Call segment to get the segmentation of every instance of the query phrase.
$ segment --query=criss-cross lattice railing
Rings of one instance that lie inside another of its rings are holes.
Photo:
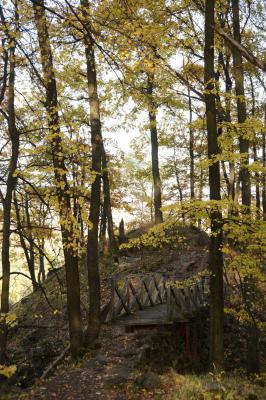
[[[167,282],[167,316],[169,320],[176,320],[190,318],[197,312],[208,305],[209,281],[208,276],[203,276],[198,279],[191,285],[182,287],[182,282],[175,281],[173,278]]]
[[[107,318],[108,321],[112,321],[126,315],[129,315],[138,311],[146,309],[148,307],[154,307],[161,304],[167,304],[167,319],[171,321],[191,317],[194,313],[207,304],[207,299],[206,295],[208,286],[208,277],[202,277],[193,284],[187,287],[180,287],[180,282],[176,283],[175,277],[168,278],[161,274],[157,273],[150,274],[142,274],[129,275],[125,277],[114,277],[112,280],[112,295],[110,311]]]
[[[163,275],[156,273],[153,274],[137,275],[131,275],[121,278],[117,277],[112,279],[112,292],[111,309],[109,319],[114,320],[125,314],[131,314],[139,310],[142,310],[148,307],[166,303],[167,290],[166,287],[166,279]]]

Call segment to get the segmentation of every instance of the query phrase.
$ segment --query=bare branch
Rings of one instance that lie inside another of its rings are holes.
[[[223,37],[226,42],[231,46],[233,46],[236,50],[240,52],[244,58],[252,64],[256,66],[260,69],[266,72],[266,63],[263,61],[259,59],[245,47],[233,38],[228,34],[221,28],[217,26],[214,26],[215,31],[222,37]]]

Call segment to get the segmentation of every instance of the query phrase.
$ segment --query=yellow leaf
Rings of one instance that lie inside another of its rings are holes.
[[[15,373],[17,369],[16,365],[4,366],[6,365],[0,365],[0,375],[4,375],[5,377],[9,378]]]

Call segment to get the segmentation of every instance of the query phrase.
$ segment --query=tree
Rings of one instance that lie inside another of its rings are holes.
[[[251,197],[250,176],[248,167],[249,161],[249,141],[246,137],[246,133],[245,124],[247,117],[245,98],[244,81],[244,75],[242,59],[241,53],[234,49],[233,54],[234,68],[235,91],[237,98],[237,108],[238,122],[240,126],[239,139],[239,143],[241,159],[240,166],[240,179],[241,183],[242,203],[250,209],[251,203]],[[241,43],[240,25],[239,16],[239,0],[232,0],[233,22],[234,38]]]
[[[82,335],[79,282],[81,276],[82,295],[88,293],[88,327],[83,344],[89,344],[100,334],[101,274],[108,260],[99,256],[99,241],[104,240],[108,230],[111,256],[115,256],[117,251],[113,213],[121,222],[118,243],[125,241],[124,220],[127,230],[146,231],[155,220],[156,224],[143,239],[143,245],[155,248],[178,244],[181,237],[178,228],[182,223],[184,231],[197,227],[210,235],[209,263],[211,279],[211,362],[218,369],[223,369],[223,272],[229,289],[226,310],[248,327],[248,361],[256,367],[259,328],[265,306],[263,298],[264,279],[266,198],[265,85],[263,54],[266,35],[264,31],[265,11],[262,0],[206,2],[206,10],[202,0],[161,0],[111,1],[67,0],[54,2],[42,0],[21,1],[7,0],[1,16],[0,77],[0,126],[2,133],[0,140],[1,231],[5,245],[2,249],[4,272],[2,299],[6,304],[18,299],[19,288],[14,279],[14,267],[32,283],[39,296],[47,267],[58,267],[65,259],[67,299],[60,304],[64,311],[68,306],[72,355],[77,356],[82,345]],[[13,117],[19,143],[15,168],[10,161],[16,146],[9,133]],[[65,282],[65,274],[62,270],[58,275],[60,290]],[[19,22],[13,13],[18,3]],[[12,60],[16,77],[12,86]],[[162,223],[162,190],[164,207]],[[9,311],[2,319],[9,319]],[[11,53],[15,47],[15,58]]]
[[[13,194],[16,186],[17,180],[16,172],[19,154],[19,132],[17,126],[15,107],[15,74],[16,62],[15,58],[16,44],[12,37],[13,33],[15,35],[18,28],[19,13],[18,15],[18,2],[15,0],[14,7],[15,31],[13,32],[9,29],[4,16],[2,6],[0,6],[0,12],[2,27],[6,33],[9,50],[8,51],[9,68],[7,110],[8,114],[6,115],[8,126],[8,134],[11,145],[11,155],[7,173],[6,192],[4,196],[1,192],[3,208],[3,227],[2,250],[2,268],[3,274],[1,298],[1,313],[4,317],[1,319],[0,342],[0,360],[1,362],[5,361],[8,330],[5,319],[9,311],[10,268],[10,242],[11,210]]]
[[[21,246],[24,252],[25,257],[27,262],[29,271],[33,286],[33,290],[37,290],[39,286],[38,286],[35,273],[35,258],[34,245],[33,238],[31,230],[31,225],[29,211],[29,202],[27,194],[26,195],[27,197],[25,202],[25,209],[26,219],[22,218],[26,223],[26,230],[28,230],[28,235],[25,235],[25,231],[23,228],[21,218],[21,211],[16,194],[14,197],[14,204],[16,212],[17,226],[18,231],[20,239]],[[29,249],[27,245],[25,239],[26,237],[29,244]],[[23,204],[21,208],[24,206]]]
[[[223,257],[221,248],[222,244],[222,216],[217,204],[211,212],[211,238],[209,252],[210,286],[211,326],[210,358],[211,366],[220,370],[223,368],[223,361],[224,357],[223,348],[223,316],[224,312],[223,295]],[[217,203],[221,200],[220,189],[220,176],[219,161],[215,158],[219,155],[217,128],[216,113],[217,115],[214,88],[214,34],[215,6],[215,1],[211,2],[207,0],[205,2],[205,42],[204,57],[205,71],[204,75],[206,112],[208,143],[209,175],[210,199]]]
[[[60,125],[58,110],[57,89],[54,71],[52,51],[50,43],[45,11],[44,4],[44,0],[35,0],[33,4],[35,22],[37,31],[40,49],[44,85],[46,93],[46,99],[45,103],[49,130],[49,140],[51,148],[54,173],[59,212],[65,263],[67,291],[67,300],[70,338],[71,352],[74,358],[80,354],[82,343],[82,325],[80,303],[80,288],[78,262],[77,233],[75,233],[76,225],[76,221],[72,212],[69,184],[67,178],[67,170],[64,155],[64,149]]]
[[[101,129],[100,108],[97,85],[96,65],[95,63],[94,44],[90,28],[89,15],[89,4],[88,0],[81,0],[81,7],[83,19],[84,31],[84,40],[86,60],[88,89],[90,110],[91,138],[92,152],[92,162],[91,166],[92,170],[93,180],[91,187],[91,196],[89,220],[90,224],[88,229],[87,250],[87,261],[89,292],[89,324],[87,334],[87,342],[90,343],[98,337],[101,323],[100,316],[101,295],[100,286],[99,264],[98,257],[98,233],[99,227],[100,205],[101,188],[102,158],[103,145]]]
[[[154,191],[154,206],[155,220],[155,224],[162,223],[163,221],[163,215],[161,210],[162,202],[160,170],[159,169],[158,139],[158,133],[156,119],[156,105],[155,101],[153,97],[154,81],[154,72],[148,72],[147,92],[148,98],[149,125],[151,138],[151,151],[152,167],[152,171]]]
[[[227,34],[224,30],[217,26],[215,26],[215,31],[225,39],[227,43],[233,47],[235,51],[236,51],[244,57],[249,62],[263,71],[266,72],[266,65],[264,61],[260,59],[259,59],[248,49],[244,47],[241,43],[238,38],[234,37],[234,38]]]
[[[241,157],[240,164],[240,175],[241,185],[242,203],[246,208],[245,212],[249,214],[251,205],[251,188],[249,168],[249,140],[245,137],[247,136],[245,124],[247,120],[247,116],[244,83],[244,75],[242,55],[236,47],[233,47],[234,70],[235,88],[237,99],[237,112],[238,122],[240,126],[239,141],[240,153]],[[259,361],[258,338],[258,330],[256,325],[251,320],[248,327],[247,344],[247,368],[250,373],[255,373],[259,371]],[[232,0],[233,26],[234,40],[241,45],[240,17],[239,16],[239,0]],[[246,293],[247,298],[253,295],[248,293],[252,292],[253,283],[252,282],[252,277],[246,277],[247,284]]]

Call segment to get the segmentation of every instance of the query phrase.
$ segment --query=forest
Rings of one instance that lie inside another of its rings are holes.
[[[0,0],[0,224],[1,228],[0,317],[0,399],[207,400],[266,400],[266,36],[266,0]]]

